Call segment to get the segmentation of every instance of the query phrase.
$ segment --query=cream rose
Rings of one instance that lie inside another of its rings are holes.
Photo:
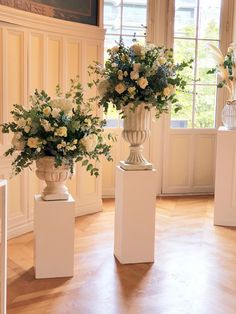
[[[132,94],[135,92],[136,88],[137,87],[129,87],[128,90],[129,93]]]
[[[148,84],[148,80],[144,77],[141,77],[138,81],[138,86],[139,84],[140,88],[145,89]]]
[[[67,113],[73,109],[74,105],[69,99],[65,98],[56,98],[58,99],[53,99],[50,104],[52,108],[57,108],[66,113]]]
[[[54,135],[62,137],[67,137],[67,127],[63,126],[64,127],[60,127],[57,129],[56,130],[54,134]]]
[[[47,116],[49,116],[50,115],[52,111],[50,107],[45,107],[43,110],[43,114]]]
[[[115,87],[115,91],[119,94],[121,94],[126,90],[126,86],[122,83],[118,83]]]
[[[130,76],[131,79],[134,80],[138,80],[139,76],[139,73],[135,71],[131,71]]]
[[[31,148],[37,148],[39,146],[40,142],[39,143],[39,138],[35,137],[36,138],[30,137],[27,142],[27,145]]]
[[[78,142],[81,144],[82,144],[87,152],[93,152],[95,149],[98,143],[98,138],[96,134],[91,134],[83,138]]]

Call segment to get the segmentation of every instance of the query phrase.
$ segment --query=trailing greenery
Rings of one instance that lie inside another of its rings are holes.
[[[19,174],[23,169],[28,167],[36,160],[45,156],[55,156],[55,166],[57,167],[63,164],[68,164],[73,173],[74,163],[80,161],[92,175],[98,176],[99,170],[94,165],[94,161],[99,161],[99,156],[104,155],[109,161],[112,160],[110,152],[111,146],[106,144],[103,132],[105,121],[92,114],[90,103],[83,102],[83,92],[80,84],[77,79],[71,81],[71,85],[70,89],[63,98],[59,86],[57,86],[57,94],[58,98],[53,99],[44,91],[35,90],[34,94],[30,98],[31,107],[27,109],[21,105],[15,104],[11,114],[14,121],[0,125],[3,133],[13,132],[12,146],[5,152],[5,156],[15,155],[12,164],[15,174]],[[109,133],[108,139],[114,139]]]

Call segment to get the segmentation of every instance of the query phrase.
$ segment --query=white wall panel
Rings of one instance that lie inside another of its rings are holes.
[[[55,87],[59,83],[64,91],[68,88],[70,79],[78,75],[84,84],[87,79],[87,65],[96,60],[101,60],[101,48],[103,44],[104,32],[101,28],[81,26],[84,32],[79,31],[81,25],[76,23],[74,27],[66,29],[58,27],[54,27],[53,31],[49,32],[46,26],[44,30],[44,24],[34,25],[34,28],[24,28],[24,25],[20,26],[16,26],[5,23],[0,24],[0,121],[8,121],[10,117],[10,111],[14,103],[20,103],[27,107],[29,95],[33,93],[36,88],[43,89],[51,95],[49,96],[55,96]],[[43,182],[36,178],[34,171],[34,166],[32,166],[32,171],[26,169],[22,175],[14,177],[9,180],[9,233],[10,237],[32,230],[33,224],[33,196],[41,191],[43,186]],[[76,202],[76,215],[91,213],[101,210],[101,178],[92,177],[79,165],[77,165],[75,174],[72,180],[68,180],[67,185]],[[0,164],[0,177],[9,178],[9,160],[3,159]],[[6,151],[12,136],[4,135],[0,135],[0,152]],[[82,56],[82,47],[84,47],[83,54]]]

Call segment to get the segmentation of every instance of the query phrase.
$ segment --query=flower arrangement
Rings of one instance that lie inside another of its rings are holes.
[[[18,153],[12,163],[15,174],[19,174],[23,169],[31,165],[34,161],[46,156],[55,156],[55,167],[65,164],[69,166],[71,172],[73,172],[74,163],[82,160],[82,165],[87,167],[91,174],[96,176],[100,173],[90,160],[99,160],[99,155],[105,155],[108,160],[112,159],[110,153],[110,146],[106,144],[103,134],[103,128],[105,121],[93,115],[90,108],[89,104],[83,101],[83,92],[80,84],[77,79],[71,80],[71,85],[70,89],[63,98],[59,86],[57,88],[57,99],[51,99],[45,91],[41,91],[35,90],[34,95],[30,97],[31,106],[28,110],[21,105],[15,104],[11,114],[13,118],[13,122],[5,123],[1,125],[3,133],[13,132],[12,146],[5,152],[5,156],[9,156]],[[113,137],[109,134],[109,139]]]
[[[184,68],[190,66],[193,60],[185,61],[179,64],[175,64],[173,58],[173,50],[162,47],[158,47],[152,44],[142,45],[136,41],[129,47],[125,47],[121,40],[119,44],[108,50],[108,58],[105,63],[105,67],[97,63],[93,66],[90,66],[90,74],[97,74],[98,79],[92,82],[97,86],[100,98],[99,105],[103,107],[106,113],[110,103],[121,113],[124,106],[132,103],[134,108],[143,102],[155,107],[156,111],[156,117],[159,117],[161,113],[169,111],[169,105],[172,104],[176,112],[181,107],[176,98],[176,89],[184,90],[186,85],[186,80],[179,74]]]
[[[209,74],[218,73],[222,80],[218,83],[217,87],[219,88],[226,87],[229,93],[229,99],[232,100],[236,99],[236,44],[233,43],[228,47],[226,55],[224,56],[220,49],[212,44],[209,43],[208,45],[211,49],[211,53],[214,58],[216,62],[216,67],[215,67],[211,69],[207,72]]]

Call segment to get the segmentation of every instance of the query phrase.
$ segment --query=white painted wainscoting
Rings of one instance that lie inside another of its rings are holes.
[[[27,107],[29,95],[36,89],[45,89],[51,96],[55,95],[55,87],[59,82],[63,91],[67,90],[69,80],[79,74],[81,83],[85,86],[87,81],[87,66],[96,60],[102,61],[103,55],[104,30],[100,27],[86,25],[59,20],[33,14],[0,5],[0,123],[10,120],[10,112],[14,103],[21,103]],[[42,188],[42,184],[36,177],[33,169],[24,171],[22,175],[12,178],[9,182],[8,188],[9,220],[9,237],[16,236],[33,229],[33,204],[34,194],[38,194]],[[101,178],[92,177],[81,166],[77,165],[75,174],[72,180],[67,182],[71,193],[76,202],[76,216],[101,210]],[[0,158],[0,179],[9,178],[11,169],[9,160]],[[0,135],[0,156],[9,147],[11,136]],[[88,91],[84,91],[87,96]]]

